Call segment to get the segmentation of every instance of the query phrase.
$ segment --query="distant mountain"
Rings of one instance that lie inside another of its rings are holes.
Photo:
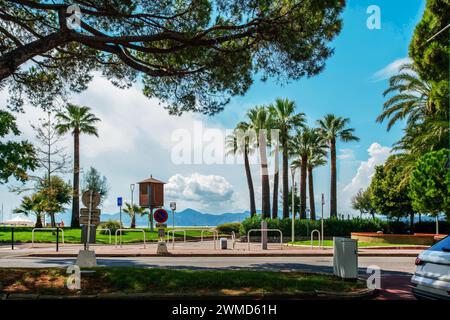
[[[231,213],[215,214],[203,213],[190,208],[175,213],[175,226],[216,226],[220,224],[232,222],[240,222],[251,214],[247,211],[242,213]],[[120,220],[120,213],[109,214],[107,213],[101,213],[101,221],[116,220]],[[57,216],[57,222],[63,220],[66,225],[70,225],[71,217],[71,212],[67,211],[66,212]],[[148,217],[136,216],[136,225],[142,227],[148,225]],[[124,225],[128,227],[131,221],[130,217],[126,213],[122,213],[122,221]],[[167,222],[168,227],[172,225],[172,214],[168,209],[169,214],[169,218]]]

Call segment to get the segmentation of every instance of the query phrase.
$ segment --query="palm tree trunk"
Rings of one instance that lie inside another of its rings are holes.
[[[245,147],[244,156],[244,162],[246,175],[249,192],[250,206],[250,216],[253,217],[256,213],[256,206],[255,201],[254,188],[252,179],[251,172],[248,155],[248,151],[247,147]]]
[[[73,185],[73,195],[72,208],[71,227],[80,227],[79,220],[79,184],[80,162],[80,157],[79,134],[79,130],[75,128],[74,133],[74,162]]]
[[[336,182],[337,184],[336,175],[337,175],[336,170],[336,143],[334,139],[333,138],[330,142],[330,147],[331,163],[330,168],[331,166],[331,172],[330,193],[330,216],[333,217],[337,217],[337,187]]]
[[[135,219],[136,215],[134,214],[133,213],[131,221],[131,225],[130,227],[131,229],[135,229],[136,225],[136,217]]]
[[[270,213],[270,187],[269,182],[268,167],[266,149],[266,142],[265,133],[262,129],[259,134],[259,149],[261,165],[261,172],[262,194],[262,218],[270,218],[271,214]]]
[[[308,166],[308,182],[309,192],[310,212],[310,216],[311,220],[315,220],[316,219],[315,204],[314,192],[313,179],[313,168],[310,166]]]
[[[279,182],[279,152],[278,143],[275,148],[274,155],[274,179],[272,207],[272,218],[278,218],[278,200],[279,192],[278,193],[279,186],[278,188]]]
[[[300,205],[300,218],[302,219],[306,219],[306,185],[307,165],[307,155],[303,155],[301,159],[301,178]]]
[[[36,214],[36,219],[35,228],[41,228],[43,227],[42,222],[42,218],[40,214]]]
[[[283,218],[285,219],[289,218],[289,201],[288,196],[289,190],[288,169],[289,171],[288,160],[288,150],[286,141],[283,141],[282,148],[283,146],[282,157],[282,182],[283,186],[282,190],[283,208]]]

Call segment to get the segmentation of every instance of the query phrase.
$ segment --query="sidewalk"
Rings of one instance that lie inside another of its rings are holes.
[[[206,257],[215,256],[219,257],[234,256],[275,256],[307,256],[333,256],[333,248],[318,248],[285,246],[281,249],[280,244],[269,244],[268,250],[261,250],[260,243],[252,243],[249,250],[247,243],[236,243],[235,249],[221,250],[217,241],[215,250],[213,241],[206,241],[202,242],[176,242],[173,249],[171,242],[167,244],[169,256],[181,257],[190,256]],[[78,251],[84,247],[79,244],[67,244],[59,246],[59,250],[57,253],[55,244],[35,244],[33,248],[30,243],[15,245],[15,250],[11,250],[11,247],[6,245],[0,246],[0,258],[28,256],[31,257],[77,257]],[[122,247],[113,245],[91,245],[90,249],[95,251],[97,257],[145,257],[160,256],[156,254],[156,243],[147,243],[145,249],[143,243],[138,244],[124,244]],[[358,256],[377,257],[416,257],[425,248],[399,248],[391,249],[390,248],[361,248],[358,252]]]

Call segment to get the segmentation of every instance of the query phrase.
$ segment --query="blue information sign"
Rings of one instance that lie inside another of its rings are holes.
[[[121,207],[122,205],[122,197],[118,197],[117,200],[117,206]]]

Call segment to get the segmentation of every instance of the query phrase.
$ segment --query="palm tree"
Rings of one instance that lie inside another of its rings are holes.
[[[79,227],[79,188],[80,180],[79,182],[80,164],[80,134],[85,134],[98,136],[97,128],[95,126],[96,122],[101,121],[94,114],[90,113],[91,108],[83,106],[77,106],[72,104],[68,104],[63,112],[59,112],[56,116],[59,122],[56,127],[57,131],[61,135],[71,132],[74,138],[74,159],[73,182],[72,216],[71,221],[71,227]]]
[[[400,69],[399,73],[391,77],[389,81],[389,87],[384,93],[384,97],[392,95],[384,104],[383,111],[377,118],[377,123],[389,119],[387,127],[388,132],[399,120],[406,120],[405,136],[396,144],[396,150],[407,150],[411,153],[421,155],[429,151],[436,150],[447,147],[449,143],[449,111],[447,103],[443,105],[439,102],[441,93],[439,93],[440,89],[434,89],[432,84],[422,79],[418,76],[414,65],[410,64],[405,64]]]
[[[43,227],[42,223],[42,219],[45,212],[46,207],[45,198],[42,193],[35,193],[34,195],[28,196],[23,197],[21,205],[16,209],[15,208],[14,213],[19,214],[23,214],[29,216],[32,212],[36,217],[35,228],[41,228]]]
[[[274,127],[280,130],[280,135],[279,137],[282,150],[282,184],[283,214],[283,218],[289,218],[289,201],[288,197],[289,183],[288,181],[289,177],[289,167],[288,163],[289,159],[289,147],[288,149],[289,134],[291,130],[300,126],[303,126],[305,122],[305,117],[304,113],[295,113],[295,102],[284,99],[277,98],[274,104],[269,105],[269,110],[272,115],[274,123]]]
[[[295,167],[300,167],[300,219],[306,219],[306,183],[307,171],[308,157],[310,150],[312,146],[314,131],[313,129],[306,127],[302,130],[297,130],[297,133],[292,140],[292,147],[291,154],[299,158],[291,164]]]
[[[253,182],[249,160],[249,154],[253,152],[253,146],[255,142],[255,137],[251,135],[252,131],[249,128],[249,123],[243,122],[238,123],[233,133],[226,137],[226,143],[227,155],[231,155],[242,154],[244,158],[244,164],[247,181],[249,192],[250,206],[249,204],[250,211],[250,215],[253,217],[256,213],[256,209],[254,189]]]
[[[136,215],[139,214],[142,216],[143,216],[148,213],[147,212],[146,209],[135,204],[131,205],[130,203],[125,203],[125,208],[122,210],[126,213],[131,217],[131,221],[130,228],[132,229],[136,228]]]
[[[314,188],[313,169],[317,167],[322,166],[326,164],[326,151],[323,144],[321,146],[318,144],[314,145],[313,143],[313,147],[309,150],[307,167],[308,177],[309,196],[310,208],[310,216],[311,220],[315,220],[316,218]]]
[[[318,120],[319,132],[324,140],[327,142],[330,150],[331,163],[330,196],[330,217],[337,217],[337,191],[336,168],[336,141],[339,140],[344,142],[359,141],[359,138],[353,134],[354,130],[353,128],[346,128],[350,121],[349,118],[338,117],[333,114],[327,114],[322,119]]]
[[[269,176],[267,158],[267,139],[266,134],[269,127],[270,121],[270,115],[265,106],[261,106],[248,110],[247,116],[249,119],[249,124],[251,129],[255,130],[257,137],[257,142],[259,153],[261,169],[262,198],[262,218],[271,218],[270,209],[270,193]]]
[[[396,122],[400,120],[407,119],[407,125],[412,126],[424,120],[427,116],[435,113],[436,109],[432,99],[430,97],[432,86],[428,83],[420,79],[416,72],[414,65],[410,64],[405,64],[400,69],[400,73],[393,76],[389,79],[389,88],[383,92],[385,97],[392,93],[397,93],[384,102],[383,112],[377,118],[378,123],[390,118],[387,128],[388,132]]]

